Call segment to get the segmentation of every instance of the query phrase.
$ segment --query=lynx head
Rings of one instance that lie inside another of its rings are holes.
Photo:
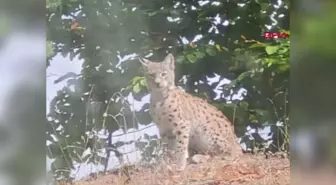
[[[139,58],[140,63],[141,62],[146,80],[150,91],[159,91],[171,89],[175,87],[175,77],[174,73],[175,65],[175,60],[173,55],[172,54],[168,54],[163,61],[159,62],[153,62],[147,59],[141,58]]]

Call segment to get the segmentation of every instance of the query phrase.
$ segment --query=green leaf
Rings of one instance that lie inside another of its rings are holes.
[[[175,59],[177,63],[183,63],[184,60],[184,56],[177,56]]]
[[[132,81],[132,85],[134,85],[138,83],[143,79],[144,79],[144,77],[138,76],[137,76],[133,78]]]
[[[134,85],[133,88],[133,92],[138,93],[141,91],[140,86],[140,84],[138,83]]]
[[[186,56],[188,60],[192,63],[196,62],[197,58],[192,52],[191,54],[189,54]]]
[[[289,52],[289,49],[284,47],[283,47],[279,50],[279,54],[283,54]]]
[[[242,49],[241,48],[237,48],[233,50],[235,51],[234,52],[238,53],[242,51]]]
[[[244,72],[240,74],[237,78],[238,81],[242,81],[247,75],[248,77],[248,71],[246,72]]]
[[[145,78],[144,78],[140,80],[140,85],[145,86],[143,87],[147,87],[147,84]]]
[[[62,5],[62,0],[46,0],[46,7],[47,9],[56,8]]]
[[[207,49],[206,47],[206,52],[211,56],[215,56],[216,54],[216,50],[212,47],[208,47]]]
[[[250,48],[253,49],[251,48],[256,48],[267,47],[268,45],[263,43],[259,43],[261,42],[253,44],[250,46],[248,47]]]
[[[270,5],[269,3],[261,3],[260,5],[262,10],[264,10],[264,11],[268,9]]]
[[[198,51],[198,52],[193,53],[195,54],[197,58],[201,58],[205,57],[205,53],[203,52]]]
[[[55,54],[54,49],[53,43],[51,41],[47,41],[46,44],[46,51],[47,57],[50,57],[54,55]]]
[[[221,48],[225,51],[229,52],[229,49],[223,46]]]
[[[221,48],[219,44],[216,44],[215,46],[218,51],[221,51]]]
[[[272,54],[276,53],[279,47],[280,46],[268,46],[265,48],[265,52],[266,51],[268,55],[272,55]]]
[[[241,108],[246,111],[247,109],[248,111],[248,108],[249,104],[245,101],[241,101],[239,104],[240,108]]]

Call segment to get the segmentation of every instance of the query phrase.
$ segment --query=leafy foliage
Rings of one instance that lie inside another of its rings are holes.
[[[81,74],[62,78],[67,80],[67,84],[51,102],[48,120],[47,138],[52,143],[47,147],[50,151],[49,157],[55,159],[52,165],[53,173],[60,178],[68,176],[75,163],[105,163],[106,159],[101,154],[107,146],[108,140],[99,138],[98,134],[103,128],[106,132],[113,133],[120,129],[124,132],[131,128],[136,128],[140,125],[147,125],[151,122],[146,105],[139,111],[133,111],[125,98],[131,93],[137,101],[147,94],[145,82],[139,69],[139,64],[131,54],[135,53],[142,56],[151,55],[153,60],[161,60],[168,51],[175,54],[177,65],[177,80],[187,77],[186,83],[181,83],[187,92],[204,97],[224,111],[236,126],[238,136],[244,136],[246,125],[257,127],[264,127],[266,122],[273,125],[273,139],[281,145],[288,142],[288,119],[289,41],[285,39],[267,41],[261,36],[268,26],[278,21],[278,25],[288,31],[288,1],[278,5],[267,1],[247,0],[240,3],[233,1],[189,1],[179,0],[175,1],[151,0],[97,1],[75,0],[47,1],[48,39],[48,55],[51,59],[57,53],[74,60],[83,60]],[[221,80],[226,78],[232,81],[228,84],[222,85],[218,82],[208,83],[207,79],[218,74]],[[227,97],[237,93],[242,87],[247,91],[242,100],[228,100]],[[142,156],[152,156],[154,149],[153,138],[147,138],[148,143],[138,144],[153,147]],[[279,139],[277,134],[279,130],[285,130],[285,142]],[[218,97],[214,91],[216,87],[221,88],[224,92]],[[283,127],[274,126],[277,121],[286,122]],[[83,155],[86,149],[91,149],[91,155]]]

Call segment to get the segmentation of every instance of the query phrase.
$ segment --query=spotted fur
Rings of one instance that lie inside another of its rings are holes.
[[[168,144],[168,148],[174,150],[177,161],[177,169],[181,170],[185,169],[189,155],[189,151],[193,151],[199,154],[221,155],[232,156],[238,156],[243,152],[237,141],[233,126],[226,116],[215,107],[202,99],[191,95],[185,92],[175,85],[175,60],[173,54],[168,54],[162,62],[153,62],[149,60],[141,58],[140,61],[142,64],[145,76],[151,96],[150,103],[150,113],[154,122],[156,123],[159,129],[160,135]]]

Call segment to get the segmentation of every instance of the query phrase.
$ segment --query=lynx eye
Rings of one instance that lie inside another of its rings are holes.
[[[148,77],[149,76],[153,78],[155,77],[155,73],[148,73]]]
[[[162,77],[168,76],[167,75],[167,73],[165,72],[163,72],[159,75]]]

